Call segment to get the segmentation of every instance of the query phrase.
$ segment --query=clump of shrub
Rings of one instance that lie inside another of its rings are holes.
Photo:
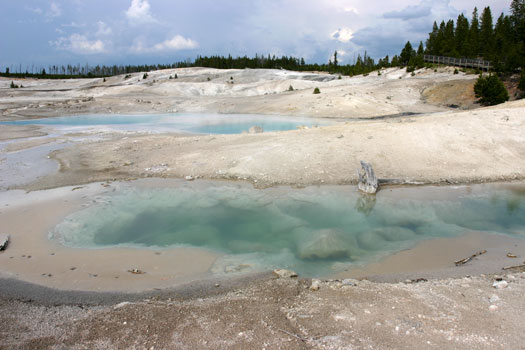
[[[125,80],[130,78],[132,76],[130,74],[126,74],[124,78]]]
[[[19,88],[19,86],[12,81],[10,85],[10,88]]]
[[[288,91],[294,91],[294,89],[292,85],[290,85],[288,89]]]
[[[320,94],[320,89],[317,87],[315,87],[313,93],[314,94]]]
[[[174,79],[178,79],[178,75],[176,74],[175,73]]]
[[[415,76],[416,74],[413,70],[411,73],[411,76]]]
[[[340,74],[338,77],[338,80],[341,80],[342,78]]]
[[[459,72],[457,68],[455,69],[454,70],[453,74],[455,75],[459,74]]]
[[[488,77],[484,77],[481,73],[474,86],[474,91],[479,103],[485,106],[489,106],[498,104],[506,102],[509,98],[509,94],[504,85],[497,75],[490,74]]]
[[[146,73],[143,74],[143,79],[147,79],[148,78],[148,74]]]

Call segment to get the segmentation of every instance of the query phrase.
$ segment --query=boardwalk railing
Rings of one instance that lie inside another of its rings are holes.
[[[459,58],[438,56],[428,55],[424,55],[424,61],[430,63],[447,65],[463,67],[468,68],[477,68],[483,70],[490,71],[490,63],[491,62],[477,59],[473,59]]]

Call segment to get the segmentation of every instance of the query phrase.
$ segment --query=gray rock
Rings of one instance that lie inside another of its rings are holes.
[[[282,269],[277,269],[273,271],[273,274],[280,278],[291,278],[298,277],[298,274],[295,272],[290,270]]]
[[[321,230],[315,231],[310,234],[310,238],[305,241],[300,243],[298,249],[298,256],[302,259],[316,259],[339,258],[348,256],[348,244],[345,239],[343,233],[336,229],[325,229]]]
[[[132,303],[125,301],[123,302],[122,302],[114,306],[115,311],[117,309],[118,309],[122,308]]]
[[[6,234],[0,234],[0,251],[5,250],[7,249],[10,239],[10,235]]]
[[[497,295],[493,295],[489,298],[489,302],[492,304],[496,303],[496,302],[500,301],[500,299]]]
[[[371,194],[375,194],[378,189],[378,181],[373,170],[372,165],[363,161],[360,162],[363,172],[362,174],[359,169],[357,171],[359,180],[358,187],[359,190],[365,193]]]
[[[343,279],[342,282],[343,285],[350,286],[357,286],[359,281],[354,279]]]
[[[319,290],[321,285],[321,281],[317,279],[312,279],[311,286],[308,288],[312,291],[317,291]]]
[[[492,286],[497,289],[502,289],[507,288],[508,284],[508,282],[504,280],[500,280],[502,281],[495,281]]]
[[[248,131],[250,134],[263,133],[264,131],[264,129],[262,127],[258,126],[252,126]]]

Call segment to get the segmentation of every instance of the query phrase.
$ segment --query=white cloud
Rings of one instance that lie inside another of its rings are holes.
[[[28,11],[32,12],[36,14],[42,14],[43,12],[43,10],[42,9],[37,7],[36,8],[28,7],[30,6],[25,6],[24,9]]]
[[[344,28],[340,28],[331,34],[331,38],[332,38],[341,42],[346,43],[350,41],[352,39],[353,35],[353,31],[349,28],[343,27]]]
[[[181,35],[177,35],[172,38],[161,43],[154,45],[154,50],[159,51],[170,50],[193,49],[198,47],[198,43],[191,39],[185,38]]]
[[[156,22],[152,15],[150,11],[150,5],[148,0],[132,0],[130,6],[125,13],[127,18],[132,22],[141,23]]]
[[[57,49],[69,51],[78,54],[92,54],[101,53],[105,52],[105,44],[100,40],[94,40],[90,41],[86,36],[76,33],[75,33],[67,37],[61,37],[55,41],[49,43],[57,48]]]
[[[47,12],[47,16],[50,17],[57,17],[61,16],[62,12],[62,11],[60,7],[57,3],[53,1],[51,3],[49,11]]]
[[[193,49],[199,47],[199,43],[189,38],[185,38],[180,35],[176,35],[170,39],[164,41],[150,46],[146,44],[144,38],[140,37],[135,40],[135,42],[131,48],[131,51],[135,53],[143,53],[154,52],[171,51]]]
[[[97,36],[106,36],[112,34],[112,29],[107,24],[102,21],[98,21],[97,23],[98,29],[96,33]]]
[[[77,28],[85,27],[86,25],[83,23],[79,23],[72,21],[74,22],[61,24],[62,27],[66,27]]]

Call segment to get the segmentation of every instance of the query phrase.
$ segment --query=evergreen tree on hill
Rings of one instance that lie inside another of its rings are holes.
[[[468,39],[469,35],[469,23],[467,18],[462,14],[460,14],[457,19],[456,24],[455,34],[456,42],[456,50],[460,57],[468,57],[469,55]]]
[[[436,21],[434,21],[433,26],[432,32],[430,34],[429,32],[429,37],[426,42],[426,53],[432,55],[439,55],[439,51],[437,45],[437,38],[439,31]]]
[[[480,55],[486,59],[490,59],[494,56],[495,41],[493,27],[493,20],[491,12],[490,7],[486,7],[482,14],[481,20],[479,41]]]
[[[410,41],[408,41],[402,51],[399,58],[400,64],[404,66],[407,66],[411,59],[416,56],[416,52],[414,51]]]
[[[478,12],[477,7],[475,7],[472,16],[471,25],[469,30],[468,45],[468,50],[469,54],[468,57],[475,58],[479,56],[479,25]]]
[[[475,96],[479,99],[478,102],[486,106],[494,105],[506,102],[509,98],[508,92],[503,84],[499,78],[495,75],[492,74],[485,78],[481,74],[474,86]]]

